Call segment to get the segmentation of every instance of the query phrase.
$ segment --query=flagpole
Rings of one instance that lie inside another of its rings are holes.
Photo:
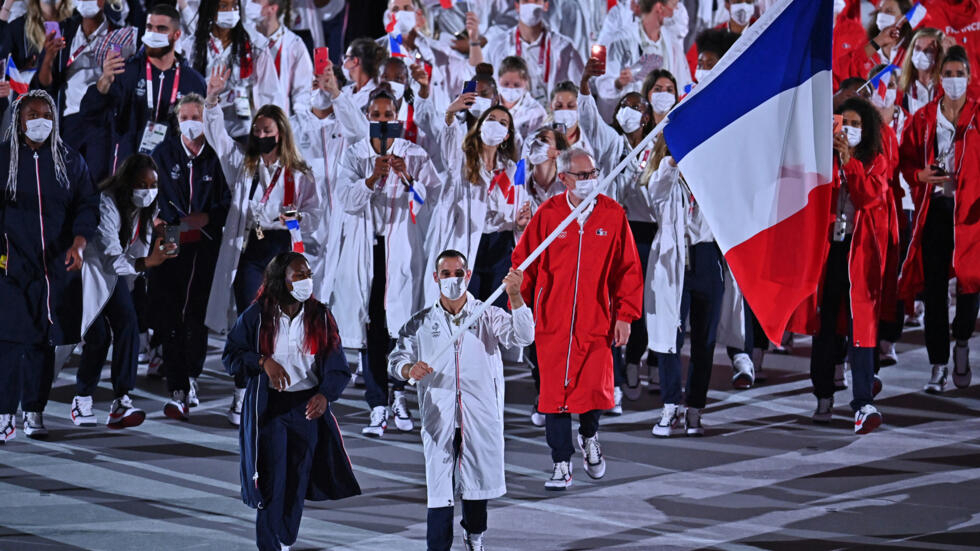
[[[600,183],[551,233],[516,269],[523,271],[541,255],[567,226],[583,212],[599,193],[605,190],[609,183],[625,169],[627,165],[647,147],[662,131],[663,127],[667,124],[669,117],[665,117],[657,126],[640,141]],[[481,316],[504,291],[506,286],[502,282],[498,287],[459,328],[451,337],[432,357],[427,363],[431,365],[436,364],[455,342],[472,327]],[[414,384],[417,380],[409,378],[409,383]]]

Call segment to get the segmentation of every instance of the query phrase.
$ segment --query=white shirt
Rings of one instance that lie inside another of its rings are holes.
[[[255,189],[255,193],[249,198],[251,219],[252,224],[257,220],[264,230],[285,230],[284,224],[279,220],[285,196],[285,180],[283,171],[279,171],[275,185],[265,203],[260,201],[272,182],[272,178],[281,164],[277,161],[271,165],[266,165],[264,161],[260,160],[258,168],[259,184]],[[299,181],[293,181],[296,190],[294,202],[298,203],[299,197]]]
[[[955,125],[947,119],[943,113],[941,108],[937,108],[937,126],[936,130],[937,152],[936,162],[941,166],[951,175],[956,174],[955,159],[955,147],[954,138],[956,130]],[[944,188],[937,186],[936,193],[942,193]]]
[[[584,225],[594,208],[596,201],[594,200],[586,206],[576,217],[578,223],[580,227],[584,227]],[[571,191],[567,191],[565,196],[568,206],[574,211],[577,205],[573,205],[570,198]]]
[[[909,117],[913,115],[921,108],[927,104],[933,99],[935,86],[933,86],[931,82],[928,86],[923,84],[919,80],[915,80],[911,86],[914,90],[914,93],[910,93],[906,95],[908,104]]]
[[[302,305],[296,315],[292,318],[281,312],[277,324],[274,352],[271,358],[282,365],[288,375],[290,383],[283,391],[292,392],[313,388],[319,385],[319,380],[315,371],[315,355],[309,353],[305,348],[305,332],[303,320],[303,310]],[[268,387],[274,388],[271,379]]]
[[[65,108],[64,116],[72,115],[79,112],[80,103],[90,85],[94,84],[101,75],[102,69],[95,56],[96,43],[108,35],[108,27],[104,17],[102,22],[91,36],[86,36],[80,24],[77,32],[65,55],[70,56],[81,49],[71,64],[66,70]]]

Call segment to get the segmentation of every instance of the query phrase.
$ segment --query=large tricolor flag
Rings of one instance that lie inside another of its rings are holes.
[[[778,343],[793,311],[816,289],[826,255],[831,216],[832,146],[832,54],[833,0],[780,0],[746,31],[709,74],[670,114],[664,133],[669,148],[700,207],[740,287],[769,339]]]

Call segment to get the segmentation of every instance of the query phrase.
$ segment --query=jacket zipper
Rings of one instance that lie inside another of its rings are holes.
[[[255,416],[253,421],[254,429],[254,434],[253,479],[254,485],[258,495],[258,506],[261,510],[263,504],[261,502],[262,497],[259,488],[259,473],[258,469],[259,451],[259,424],[258,399],[259,385],[257,382],[254,395],[254,404]],[[261,314],[260,319],[259,329],[256,333],[256,341],[255,339],[256,350],[260,350],[260,345],[259,340],[261,328]],[[259,377],[262,377],[260,372]]]
[[[39,223],[41,243],[42,261],[46,286],[46,295],[47,317],[50,324],[54,323],[52,318],[51,309],[51,293],[49,276],[46,255],[46,244],[43,217],[42,195],[39,170],[39,157],[36,151],[33,156],[35,163],[35,169],[38,199],[39,217]]]
[[[566,360],[566,365],[564,387],[567,389],[569,385],[570,356],[574,332],[574,327],[576,319],[577,307],[577,293],[579,281],[581,252],[584,227],[580,225],[579,230],[579,238],[577,256],[575,281],[573,295],[573,305],[569,335],[569,339]],[[567,408],[566,404],[563,409]]]
[[[457,467],[461,478],[462,474],[462,460],[464,440],[463,420],[460,381],[460,364],[459,360],[461,344],[461,341],[465,336],[457,340],[454,344],[455,367],[456,373],[456,396],[457,418],[459,420],[460,438],[459,452],[457,458]]]

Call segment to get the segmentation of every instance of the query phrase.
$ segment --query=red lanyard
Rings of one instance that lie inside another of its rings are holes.
[[[291,171],[287,170],[284,176],[284,194],[283,205],[293,205],[295,194],[295,185]],[[273,175],[269,185],[259,202],[260,206],[266,204],[277,182],[283,167],[279,167]]]
[[[140,216],[137,216],[137,221],[135,225],[135,229],[133,237],[130,242],[129,244],[130,246],[135,243],[139,236],[141,232],[140,220]]]
[[[209,38],[209,45],[212,50],[215,54],[219,54],[221,53],[221,49],[219,49],[215,43],[213,36],[212,38]]]
[[[66,64],[66,69],[72,65],[80,54],[91,44],[91,41],[87,41],[77,49],[70,55],[68,60]],[[80,28],[78,32],[81,32]]]
[[[539,48],[538,65],[545,65],[543,80],[545,84],[549,83],[551,63],[551,38],[548,34],[544,47]],[[516,55],[518,57],[522,57],[522,42],[520,34],[520,29],[518,28],[515,33]]]
[[[407,108],[407,112],[405,125],[404,138],[413,143],[417,143],[418,135],[418,128],[414,121],[414,109],[412,104],[409,104]]]
[[[277,74],[277,76],[281,75],[281,71],[280,67],[281,65],[281,61],[282,45],[280,44],[276,54],[274,63]]]
[[[156,110],[154,111],[152,75],[150,62],[147,59],[146,66],[146,94],[148,110],[154,113],[153,122],[156,122],[159,118],[160,106],[162,102],[163,84],[165,71],[161,71],[161,83],[158,95]],[[179,63],[175,63],[176,67],[169,104],[173,105],[177,98],[180,76],[180,67]]]

